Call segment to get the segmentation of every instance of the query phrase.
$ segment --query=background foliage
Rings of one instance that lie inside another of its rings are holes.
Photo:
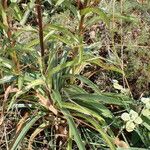
[[[100,0],[75,0],[28,0],[1,0],[0,3],[0,94],[0,126],[0,145],[1,149],[13,150],[20,149],[55,149],[66,150],[78,149],[82,150],[89,149],[93,150],[98,149],[121,149],[125,148],[132,149],[148,149],[150,138],[150,71],[150,56],[149,52],[150,44],[150,2],[147,0]]]

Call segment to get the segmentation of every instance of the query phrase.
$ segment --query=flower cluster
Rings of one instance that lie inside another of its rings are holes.
[[[122,121],[123,119],[126,123],[126,129],[128,132],[132,132],[135,128],[137,124],[138,125],[142,123],[142,121],[141,117],[138,116],[138,113],[133,110],[129,110],[131,111],[128,113],[126,113],[126,112],[121,115]]]
[[[118,90],[122,93],[128,95],[129,93],[129,89],[125,88],[121,85],[119,84],[117,80],[113,79],[115,80],[112,80],[113,84],[113,87]]]

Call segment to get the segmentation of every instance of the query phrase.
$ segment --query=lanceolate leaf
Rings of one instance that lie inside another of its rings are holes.
[[[75,75],[75,77],[82,81],[82,82],[86,84],[94,90],[97,94],[101,94],[99,87],[91,81],[85,77],[79,75]]]
[[[108,26],[109,24],[109,19],[104,11],[99,8],[92,7],[88,7],[86,8],[81,10],[81,15],[85,15],[90,13],[94,13],[98,14],[100,19],[106,23]]]
[[[62,41],[67,44],[76,43],[80,42],[79,41],[78,38],[74,35],[66,28],[59,25],[53,24],[49,24],[47,25],[46,25],[45,29],[46,31],[49,30],[47,31],[52,30],[50,31],[54,30],[55,31],[63,34],[63,36],[59,36],[59,34],[52,34],[49,36],[60,40],[61,41]]]
[[[63,105],[60,94],[58,91],[53,91],[52,96],[52,97],[54,100],[55,102],[56,100],[62,112],[65,116],[68,122],[70,130],[72,131],[72,135],[74,138],[74,139],[78,146],[79,150],[86,150],[84,145],[80,136],[79,131],[78,131],[74,121],[71,115],[67,109],[63,108]]]
[[[119,98],[116,96],[117,97],[106,96],[102,94],[103,95],[89,94],[77,94],[75,95],[71,95],[70,97],[75,100],[76,99],[78,99],[86,101],[98,101],[103,103],[104,104],[108,104],[123,105],[132,103],[132,101],[126,100]]]
[[[36,86],[45,84],[43,83],[45,82],[41,79],[38,79],[33,81],[28,85],[23,88],[23,89],[19,91],[13,96],[11,101],[8,107],[7,111],[9,111],[12,107],[15,102],[15,100],[23,94],[29,91],[30,89],[35,87]]]
[[[0,57],[0,66],[3,66],[10,69],[13,67],[12,61],[6,58],[2,57]]]
[[[63,107],[69,109],[74,110],[81,113],[91,116],[92,116],[98,119],[100,123],[104,124],[103,123],[106,121],[99,115],[101,114],[98,114],[95,112],[85,107],[78,105],[79,104],[76,105],[72,103],[63,103]]]

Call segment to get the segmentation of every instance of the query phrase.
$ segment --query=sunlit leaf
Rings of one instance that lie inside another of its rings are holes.
[[[2,84],[6,83],[11,82],[16,79],[16,77],[12,75],[7,75],[9,76],[4,76],[4,77],[0,79],[0,84]]]

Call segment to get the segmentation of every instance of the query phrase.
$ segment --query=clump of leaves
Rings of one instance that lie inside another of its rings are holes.
[[[38,147],[42,148],[65,149],[75,149],[77,146],[80,150],[84,150],[88,147],[105,149],[105,148],[116,149],[114,140],[116,136],[122,135],[126,141],[130,141],[132,144],[132,139],[127,140],[122,131],[122,126],[123,122],[115,113],[119,112],[120,116],[120,110],[125,110],[135,106],[135,101],[129,95],[122,91],[129,88],[125,88],[127,83],[123,86],[117,83],[117,93],[108,93],[100,90],[100,88],[89,79],[94,73],[88,72],[89,66],[97,67],[121,76],[125,79],[125,72],[121,65],[118,49],[113,49],[113,40],[107,39],[112,45],[109,47],[106,55],[102,56],[97,55],[94,51],[95,47],[102,48],[97,46],[99,44],[97,39],[100,35],[96,36],[95,30],[93,33],[93,27],[96,23],[103,22],[105,29],[110,36],[105,36],[105,38],[113,36],[114,32],[109,31],[111,24],[110,14],[103,7],[101,8],[98,1],[78,1],[74,2],[66,0],[50,1],[45,1],[42,3],[40,0],[28,2],[26,7],[22,11],[21,2],[11,0],[10,5],[1,4],[1,31],[3,35],[2,45],[0,55],[0,85],[2,90],[0,91],[2,102],[2,119],[1,123],[6,134],[5,137],[1,137],[3,142],[1,148],[14,150],[23,147],[23,149],[34,149]],[[148,147],[148,143],[144,138],[143,132],[140,127],[138,134],[140,143],[144,143],[144,147]],[[46,20],[42,21],[42,4],[48,2],[53,9],[49,12],[45,5],[44,9],[44,16]],[[144,130],[149,130],[149,126],[148,121],[144,121],[144,127],[142,126]],[[5,124],[9,120],[12,126],[6,128]],[[91,42],[87,42],[86,35],[90,35]],[[36,19],[30,18],[30,14],[36,14]],[[114,57],[116,61],[111,61],[110,56]],[[9,18],[8,12],[12,12],[11,18]],[[67,15],[69,19],[66,21],[63,20]],[[51,20],[47,20],[50,12]],[[92,25],[92,31],[89,29]],[[118,124],[114,123],[119,120]],[[86,138],[87,134],[90,137]],[[97,138],[100,141],[96,142]],[[98,144],[97,147],[93,144]],[[9,119],[11,115],[12,119]]]

